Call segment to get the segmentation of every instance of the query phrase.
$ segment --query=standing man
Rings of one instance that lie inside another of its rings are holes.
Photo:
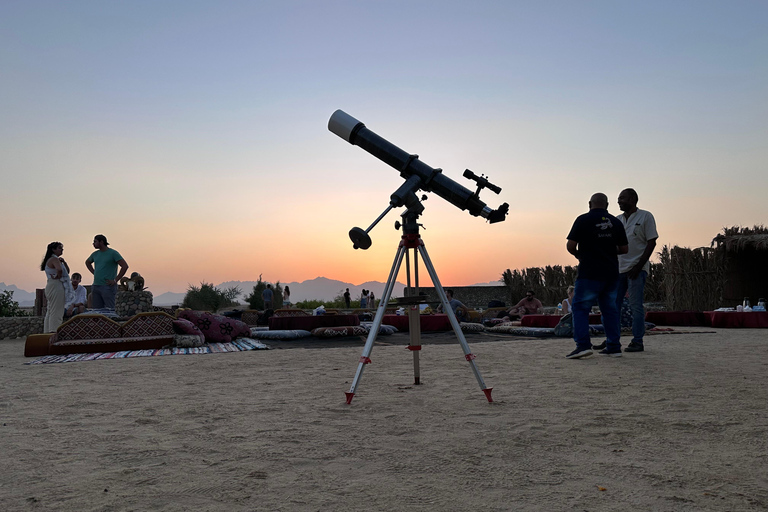
[[[94,236],[93,245],[96,250],[88,258],[85,263],[87,268],[95,276],[92,288],[92,305],[95,310],[103,308],[114,309],[117,290],[117,283],[125,274],[129,267],[118,251],[108,247],[107,238],[102,234]],[[120,266],[120,272],[117,274],[117,266]]]
[[[624,351],[629,352],[640,352],[644,351],[643,339],[645,332],[644,289],[647,276],[650,270],[649,259],[653,254],[658,236],[655,220],[651,213],[637,208],[638,195],[633,188],[622,190],[618,197],[618,204],[623,213],[617,217],[623,224],[628,242],[628,253],[619,256],[619,282],[617,294],[617,306],[619,310],[625,294],[629,291],[629,302],[632,315],[632,340]]]
[[[343,296],[345,303],[345,307],[350,310],[351,296],[351,295],[349,291],[349,288],[346,288],[346,290]]]
[[[594,193],[589,202],[590,211],[577,217],[567,237],[567,250],[579,260],[578,270],[572,307],[573,329],[576,349],[565,357],[572,359],[579,359],[593,354],[589,333],[589,313],[596,299],[600,309],[607,339],[605,348],[599,352],[603,355],[621,357],[620,332],[620,319],[616,298],[619,274],[618,255],[627,253],[627,239],[621,221],[607,212],[608,203],[606,194]]]
[[[271,284],[267,284],[265,289],[262,292],[262,297],[264,304],[265,310],[269,309],[273,309],[273,292]]]

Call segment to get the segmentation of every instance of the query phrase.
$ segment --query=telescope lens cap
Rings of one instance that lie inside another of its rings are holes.
[[[370,237],[366,231],[358,227],[354,227],[349,231],[349,235],[350,239],[353,243],[353,247],[356,249],[360,248],[364,250],[368,249],[372,245],[372,241]]]

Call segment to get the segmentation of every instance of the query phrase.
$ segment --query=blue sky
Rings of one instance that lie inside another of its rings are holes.
[[[508,221],[490,226],[433,196],[426,204],[424,237],[444,284],[460,285],[496,279],[505,268],[575,263],[565,250],[565,235],[593,192],[604,191],[612,201],[627,185],[638,189],[640,205],[656,214],[662,245],[706,246],[723,226],[763,224],[768,215],[765,198],[768,130],[768,2],[307,2],[67,2],[5,1],[0,6],[0,161],[4,208],[16,221],[3,227],[0,280],[30,289],[44,282],[36,268],[48,241],[60,240],[80,271],[94,234],[105,232],[135,270],[151,277],[156,292],[183,290],[190,282],[264,278],[295,282],[320,275],[346,281],[385,280],[398,238],[388,219],[373,231],[374,245],[368,252],[353,251],[345,233],[355,224],[367,228],[402,181],[397,172],[326,131],[328,117],[340,107],[384,137],[460,182],[465,167],[487,175],[504,189],[499,197],[484,191],[483,198],[491,207],[510,202]]]

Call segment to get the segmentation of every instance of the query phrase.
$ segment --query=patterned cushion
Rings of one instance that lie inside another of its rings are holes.
[[[391,335],[399,331],[394,325],[381,324],[379,330],[378,335]],[[360,325],[361,327],[365,328],[367,333],[369,332],[373,325],[373,322],[361,322]]]
[[[219,315],[215,315],[210,313],[190,310],[183,310],[178,313],[179,318],[187,319],[195,324],[204,335],[207,342],[220,343],[224,343],[229,342],[238,337],[247,337],[251,335],[250,329],[244,322]]]
[[[56,337],[56,341],[78,340],[116,338],[121,338],[121,328],[120,324],[102,315],[80,314],[63,323],[57,330]]]
[[[485,330],[485,328],[482,324],[478,323],[461,322],[460,325],[462,332],[480,332]]]
[[[257,331],[251,330],[251,338],[261,339],[280,340],[292,340],[307,337],[311,335],[310,331],[302,330],[259,330]]]
[[[554,336],[554,328],[534,327],[503,326],[497,326],[495,327],[487,328],[485,332],[510,334],[519,336],[532,337],[550,337]]]
[[[334,327],[323,327],[314,329],[311,333],[313,336],[322,337],[337,337],[359,335],[367,335],[369,330],[364,327],[358,326],[338,326]]]
[[[201,333],[197,334],[174,334],[174,346],[184,348],[191,348],[203,346],[205,344],[205,340]]]
[[[174,335],[173,324],[174,318],[166,313],[162,312],[145,312],[136,315],[123,324],[121,332],[122,337],[141,337]]]
[[[177,319],[173,321],[173,330],[176,335],[195,336],[201,341],[201,345],[175,345],[178,346],[200,346],[205,343],[205,335],[199,330],[197,326],[190,321],[185,319]]]

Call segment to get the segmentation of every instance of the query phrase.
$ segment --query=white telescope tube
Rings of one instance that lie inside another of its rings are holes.
[[[329,132],[330,131],[350,143],[350,137],[353,131],[358,124],[364,124],[360,122],[340,109],[335,111],[329,120],[328,125]]]

